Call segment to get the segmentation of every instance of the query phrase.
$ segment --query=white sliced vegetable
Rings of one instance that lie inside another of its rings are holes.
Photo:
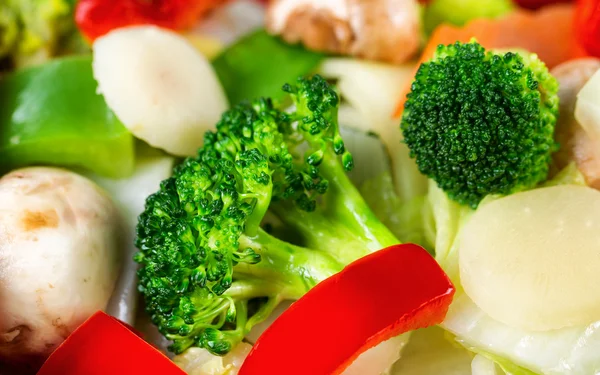
[[[594,140],[600,141],[600,71],[599,69],[579,92],[575,108],[575,117],[580,124]]]
[[[440,327],[431,327],[412,332],[410,340],[402,352],[401,359],[395,364],[391,373],[393,375],[471,375],[471,364],[473,355],[445,337],[446,333]]]
[[[213,129],[228,105],[225,94],[210,63],[188,40],[174,32],[152,26],[133,26],[115,30],[96,40],[93,46],[94,55],[93,64],[94,75],[98,83],[98,89],[117,116],[134,135],[155,147],[179,156],[194,155],[203,142],[203,137],[206,130]]]
[[[466,294],[460,293],[455,298],[443,323],[442,327],[457,336],[462,344],[475,352],[482,351],[492,355],[498,359],[498,363],[507,366],[507,372],[516,375],[532,375],[536,374],[553,375],[587,375],[600,373],[600,322],[595,322],[590,325],[543,332],[528,331],[508,326],[493,319],[474,304]]]
[[[511,195],[480,206],[463,229],[460,241],[459,259],[461,283],[465,291],[474,302],[491,317],[510,326],[532,331],[545,331],[569,327],[586,325],[600,319],[600,192],[585,186],[565,185],[538,189]]]
[[[0,179],[0,296],[0,360],[11,362],[23,362],[34,367],[56,348],[69,334],[96,311],[105,309],[115,285],[119,272],[123,243],[122,222],[118,210],[108,194],[91,181],[75,173],[55,168],[31,167],[11,172]]]
[[[252,346],[247,343],[240,343],[226,355],[222,357],[216,356],[204,349],[196,348],[191,348],[187,350],[182,354],[174,357],[173,361],[183,370],[189,375],[237,375],[238,372],[243,362],[251,350]]]
[[[471,365],[471,369],[472,375],[497,375],[498,373],[496,368],[496,364],[492,361],[483,356],[478,354],[473,359]]]
[[[371,131],[377,133],[387,148],[392,164],[394,182],[401,200],[407,200],[425,192],[427,188],[427,179],[420,174],[414,161],[409,156],[409,151],[407,146],[401,142],[402,136],[400,129],[400,120],[392,118],[405,83],[412,78],[414,63],[410,63],[399,66],[395,66],[347,58],[332,58],[325,60],[318,72],[327,78],[338,79],[337,86],[343,99],[347,101],[350,106],[342,105],[340,109],[340,122],[344,125],[351,126],[366,131]]]
[[[228,2],[218,8],[214,11],[205,19],[197,25],[194,29],[190,31],[190,35],[196,35],[209,36],[218,40],[226,46],[234,43],[247,34],[264,27],[265,21],[265,7],[256,0],[238,0],[236,1]]]
[[[135,169],[133,175],[126,179],[115,180],[92,176],[90,177],[107,191],[113,198],[121,212],[126,224],[126,230],[124,234],[127,244],[125,248],[125,260],[118,283],[112,296],[106,312],[133,326],[136,315],[137,289],[137,278],[136,273],[137,265],[132,258],[137,250],[134,245],[135,233],[138,217],[143,212],[146,197],[158,190],[161,181],[169,177],[175,164],[175,159],[159,153],[153,154],[142,154],[138,152]]]

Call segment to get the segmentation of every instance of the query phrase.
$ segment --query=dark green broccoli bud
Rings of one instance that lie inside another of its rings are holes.
[[[186,159],[174,169],[174,175],[162,183],[159,190],[147,199],[145,210],[139,217],[136,244],[140,252],[134,258],[141,266],[138,272],[139,288],[145,299],[146,310],[161,333],[173,343],[169,350],[179,354],[191,346],[201,347],[222,356],[243,339],[253,326],[267,318],[281,300],[299,298],[316,284],[341,270],[346,264],[371,252],[398,242],[388,229],[377,219],[345,174],[352,164],[339,133],[337,121],[338,100],[335,91],[319,76],[286,86],[296,106],[289,114],[275,107],[269,98],[239,104],[224,114],[215,131],[206,134],[204,144],[195,157]],[[266,232],[260,225],[269,209],[301,237],[302,246],[286,242]]]
[[[433,59],[420,66],[407,98],[401,123],[404,139],[421,172],[435,181],[453,200],[474,207],[488,194],[509,194],[533,187],[547,178],[552,153],[557,149],[553,136],[558,114],[558,83],[549,73],[545,65],[534,54],[504,53],[486,51],[476,41],[439,46]]]

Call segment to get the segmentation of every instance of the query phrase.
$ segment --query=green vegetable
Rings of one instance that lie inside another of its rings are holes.
[[[431,33],[439,24],[446,23],[461,26],[471,20],[481,18],[496,18],[507,14],[516,8],[512,0],[434,0],[425,7],[423,17],[424,29],[427,34]]]
[[[134,165],[134,141],[132,136],[107,106],[102,96],[96,93],[97,85],[92,74],[91,57],[70,57],[62,59],[57,59],[43,65],[18,71],[5,77],[0,83],[0,167],[2,171],[34,164],[53,165],[86,169],[101,175],[115,178],[128,176],[132,173]]]
[[[253,326],[267,317],[281,300],[299,298],[320,281],[340,271],[344,265],[373,251],[398,243],[394,235],[377,219],[345,173],[353,167],[353,158],[346,150],[338,129],[337,116],[339,97],[320,75],[284,87],[296,109],[288,114],[269,98],[241,103],[225,113],[213,132],[206,133],[204,145],[195,158],[189,158],[176,168],[173,177],[162,182],[160,190],[148,198],[145,210],[139,219],[137,245],[140,250],[135,259],[141,266],[139,273],[139,289],[145,298],[147,311],[161,332],[174,343],[169,350],[180,353],[190,346],[200,346],[219,356],[226,353],[244,338]],[[267,210],[297,235],[297,243],[285,242],[260,227]]]
[[[64,44],[73,45],[70,41],[80,34],[74,24],[73,15],[75,5],[73,0],[3,0],[0,5],[0,59],[9,58],[15,67],[21,67],[39,64],[61,53],[70,52],[65,49]],[[78,46],[79,49],[89,51],[89,47]]]
[[[434,58],[420,66],[405,104],[401,125],[404,139],[421,172],[432,179],[455,201],[474,207],[488,194],[508,194],[533,187],[547,178],[552,152],[557,149],[553,136],[558,113],[558,82],[549,73],[545,65],[534,55],[523,55],[511,52],[503,54],[487,51],[476,42],[464,43],[438,47]]]
[[[230,103],[237,103],[244,100],[262,97],[275,97],[281,95],[281,82],[289,82],[300,76],[313,72],[323,59],[324,55],[304,49],[302,46],[288,44],[262,30],[258,30],[241,39],[221,53],[213,62],[213,66],[226,92]]]

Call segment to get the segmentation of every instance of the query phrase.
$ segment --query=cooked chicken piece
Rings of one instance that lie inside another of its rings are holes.
[[[267,13],[267,28],[271,33],[280,35],[289,43],[302,43],[309,49],[347,55],[396,64],[404,62],[411,58],[418,49],[420,41],[420,21],[418,3],[414,0],[272,0]]]
[[[574,115],[575,105],[578,93],[595,72],[600,68],[600,60],[593,58],[584,58],[569,61],[555,67],[551,72],[557,79],[560,85],[559,95],[560,99],[560,113],[556,131],[556,138],[562,147],[554,157],[555,167],[562,168],[574,161],[584,176],[588,185],[600,190],[600,142],[590,137],[577,121]]]

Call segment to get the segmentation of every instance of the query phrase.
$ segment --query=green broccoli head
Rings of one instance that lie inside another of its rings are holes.
[[[526,55],[511,52],[503,53],[487,51],[475,41],[444,46],[439,46],[433,59],[420,66],[407,98],[401,123],[404,140],[422,173],[435,181],[452,200],[474,207],[488,194],[508,194],[530,188],[547,178],[551,155],[557,148],[553,135],[558,113],[558,83],[549,73],[545,65],[534,54]]]
[[[214,131],[206,134],[204,144],[196,156],[188,158],[175,168],[173,176],[162,182],[159,190],[147,198],[145,209],[138,219],[136,245],[139,251],[134,258],[141,266],[138,272],[138,287],[145,300],[146,310],[161,333],[173,343],[170,349],[177,354],[192,346],[202,347],[218,355],[225,354],[248,333],[253,326],[267,317],[282,299],[298,299],[317,283],[341,270],[345,264],[376,250],[398,242],[385,226],[377,220],[345,174],[352,164],[339,133],[337,118],[338,97],[334,91],[319,75],[285,87],[296,108],[286,112],[265,98],[239,104],[225,113]],[[284,220],[305,239],[301,246],[283,241],[261,229],[261,223],[267,211],[283,212]],[[326,194],[331,189],[335,195]]]

